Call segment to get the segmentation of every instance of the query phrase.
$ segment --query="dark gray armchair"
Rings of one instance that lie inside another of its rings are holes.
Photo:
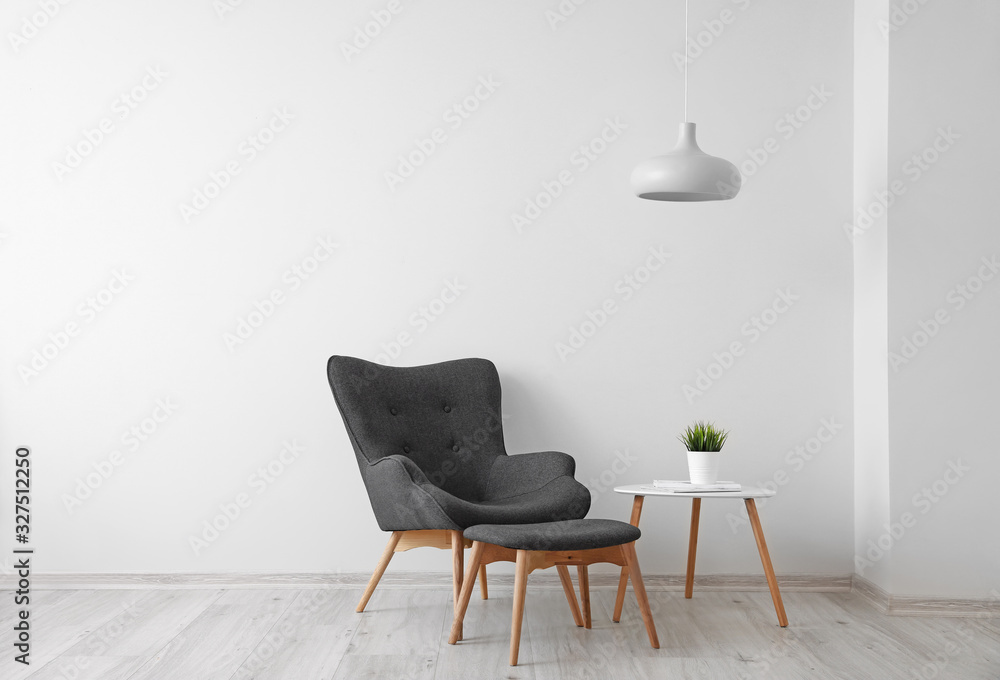
[[[500,382],[495,366],[489,360],[470,358],[414,367],[390,367],[350,357],[333,356],[328,361],[328,379],[353,447],[379,528],[393,533],[356,611],[362,612],[394,553],[424,545],[452,549],[455,601],[461,588],[464,548],[472,544],[461,535],[465,528],[478,524],[519,524],[583,518],[590,508],[589,489],[574,479],[575,459],[564,453],[551,451],[508,456],[503,443]],[[487,597],[485,573],[479,573],[483,598]]]

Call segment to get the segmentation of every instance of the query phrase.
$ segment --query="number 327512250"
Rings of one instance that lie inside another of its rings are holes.
[[[16,540],[20,543],[26,543],[30,532],[30,452],[27,448],[21,447],[16,450],[15,467],[15,524]]]

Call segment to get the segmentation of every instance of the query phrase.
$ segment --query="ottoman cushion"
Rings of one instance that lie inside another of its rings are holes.
[[[467,528],[464,532],[465,538],[512,549],[544,551],[585,550],[615,546],[635,541],[642,535],[638,528],[621,521],[602,519],[577,519],[564,521],[528,524],[481,524]]]

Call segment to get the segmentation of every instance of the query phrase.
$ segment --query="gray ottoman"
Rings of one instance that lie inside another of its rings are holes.
[[[517,665],[520,635],[528,575],[531,571],[556,566],[576,624],[587,628],[591,626],[587,565],[605,562],[628,568],[638,604],[652,647],[659,649],[659,644],[633,543],[642,535],[638,528],[620,521],[596,519],[578,519],[549,523],[498,525],[486,524],[469,527],[464,532],[464,537],[473,541],[470,557],[449,639],[449,644],[456,644],[462,636],[463,622],[480,565],[503,561],[516,562],[514,597],[510,647],[510,665]],[[581,616],[567,566],[577,566],[583,612]]]

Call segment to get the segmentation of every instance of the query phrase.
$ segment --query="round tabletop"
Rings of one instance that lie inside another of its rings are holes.
[[[688,498],[738,498],[742,499],[770,497],[775,495],[775,491],[758,487],[744,487],[738,491],[709,491],[701,492],[673,491],[655,487],[651,484],[635,484],[614,487],[614,492],[642,496],[664,496]]]

